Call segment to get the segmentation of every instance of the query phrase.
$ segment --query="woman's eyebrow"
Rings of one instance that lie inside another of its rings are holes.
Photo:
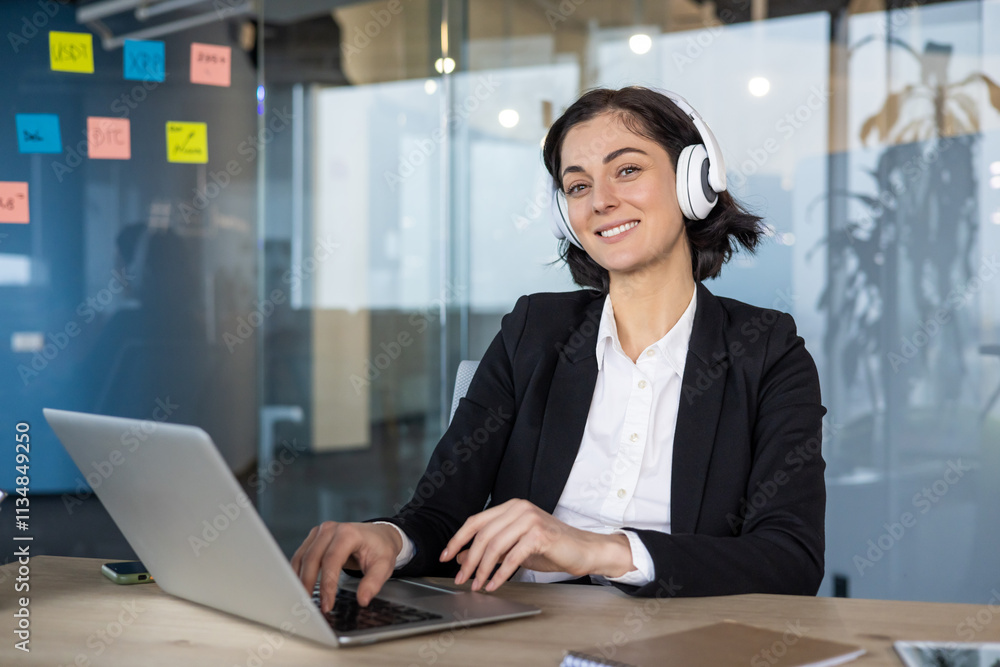
[[[623,154],[631,152],[639,153],[645,155],[649,154],[640,149],[632,147],[624,147],[611,152],[602,159],[602,164],[607,164],[616,158]],[[563,178],[567,173],[584,171],[582,167],[576,165],[572,165],[563,169],[562,176]]]

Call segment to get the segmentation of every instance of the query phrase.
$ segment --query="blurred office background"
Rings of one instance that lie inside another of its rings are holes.
[[[0,400],[3,434],[22,421],[31,422],[34,553],[128,558],[131,553],[77,469],[40,416],[46,406],[149,419],[167,401],[171,422],[199,424],[210,433],[288,555],[320,520],[355,520],[386,514],[406,500],[447,422],[457,363],[480,357],[518,295],[574,289],[549,230],[549,186],[539,150],[549,124],[583,91],[594,86],[650,85],[680,92],[702,113],[723,145],[732,192],[765,218],[772,232],[757,256],[737,256],[709,286],[712,292],[792,313],[820,370],[827,415],[824,443],[828,486],[826,595],[983,603],[1000,583],[1000,76],[1000,0],[886,4],[880,0],[664,0],[476,0],[137,2],[152,17],[128,7],[79,24],[78,11],[108,6],[103,0],[68,4],[21,0],[0,4],[0,25],[25,39],[1,48],[0,181],[29,181],[33,217],[28,225],[0,224]],[[168,64],[162,84],[121,80],[121,49],[101,41],[160,26]],[[132,121],[133,156],[130,162],[73,159],[87,116],[123,115]],[[48,70],[46,30],[93,31],[97,72],[85,78]],[[210,139],[207,165],[167,164],[161,136],[167,120],[206,121]],[[64,147],[62,154],[19,154],[11,118],[18,113],[59,113]],[[227,88],[192,85],[186,76],[191,41],[232,46],[232,84]],[[0,466],[0,488],[14,486],[13,453]],[[10,500],[0,511],[0,538],[14,532]],[[114,292],[123,269],[133,284]],[[72,322],[81,333],[59,337]]]

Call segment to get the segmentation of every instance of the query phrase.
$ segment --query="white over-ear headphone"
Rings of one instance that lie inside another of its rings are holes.
[[[676,190],[678,203],[684,216],[691,220],[701,220],[707,217],[718,201],[718,194],[726,190],[727,183],[724,159],[720,148],[711,130],[702,118],[684,98],[672,92],[660,89],[650,88],[668,98],[691,119],[703,142],[687,146],[679,154],[676,171]],[[582,249],[582,245],[564,213],[565,206],[565,195],[560,187],[553,192],[552,203],[551,228],[556,238],[565,239]]]

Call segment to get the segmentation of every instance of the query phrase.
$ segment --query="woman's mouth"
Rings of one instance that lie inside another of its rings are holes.
[[[598,232],[598,235],[606,239],[614,238],[629,231],[639,225],[639,221],[635,220],[628,222],[609,229]]]

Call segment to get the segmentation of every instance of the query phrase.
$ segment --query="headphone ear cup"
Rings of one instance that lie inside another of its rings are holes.
[[[678,159],[676,179],[676,188],[678,203],[685,217],[691,220],[701,220],[706,218],[714,207],[718,199],[717,195],[710,200],[705,192],[713,192],[707,180],[709,164],[707,151],[704,145],[699,144],[687,146],[683,149]]]
[[[569,224],[567,217],[568,207],[565,195],[561,190],[557,189],[553,192],[551,203],[550,226],[553,235],[558,239],[566,239],[572,244],[582,249],[582,246]]]

